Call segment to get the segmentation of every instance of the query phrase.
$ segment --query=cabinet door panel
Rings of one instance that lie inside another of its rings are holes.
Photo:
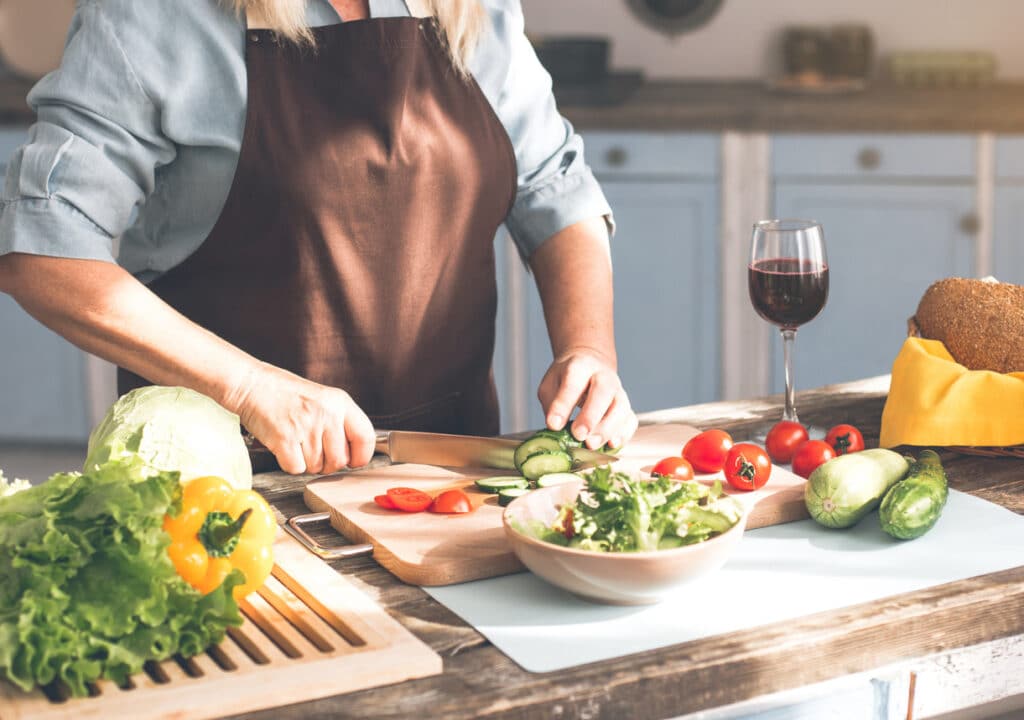
[[[720,338],[717,324],[719,297],[718,246],[718,191],[715,183],[603,181],[602,186],[615,213],[618,230],[612,241],[614,277],[616,343],[621,377],[636,411],[646,411],[712,400],[718,395]],[[529,292],[527,321],[529,392],[534,393],[552,358],[538,293]],[[543,426],[543,413],[531,393],[530,422],[533,427]],[[560,308],[561,312],[572,312],[574,308]],[[595,295],[605,289],[593,288]]]
[[[1001,281],[1024,284],[1024,186],[1015,186],[1009,185],[996,188],[993,264],[993,275]]]
[[[814,218],[823,224],[830,267],[830,293],[824,312],[797,333],[794,361],[796,388],[801,389],[888,373],[906,333],[906,319],[912,315],[923,292],[932,282],[949,275],[972,276],[975,240],[960,229],[962,217],[973,211],[974,189],[966,186],[841,185],[819,186],[780,184],[776,188],[776,208],[778,216]],[[776,392],[783,388],[781,342],[774,332],[772,382]]]

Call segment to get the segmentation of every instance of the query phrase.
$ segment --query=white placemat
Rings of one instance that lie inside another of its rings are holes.
[[[891,539],[880,530],[876,512],[850,530],[828,530],[809,520],[747,531],[734,557],[720,571],[683,589],[676,595],[653,607],[618,607],[593,604],[565,592],[528,573],[424,590],[486,636],[491,642],[529,672],[546,672],[713,636],[852,605],[1024,565],[1024,518],[1003,507],[953,490],[937,526],[922,538],[904,542]]]

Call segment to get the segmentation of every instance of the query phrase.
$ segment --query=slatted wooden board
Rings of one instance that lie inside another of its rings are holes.
[[[70,698],[56,686],[28,694],[0,679],[0,720],[50,720],[128,718],[135,720],[198,720],[259,710],[437,674],[443,669],[441,658],[347,580],[282,532],[275,543],[275,567],[265,586],[240,604],[246,622],[239,628],[231,628],[223,643],[196,657],[151,663],[123,687],[104,680],[92,685],[90,698]]]
[[[501,519],[504,508],[497,505],[496,496],[480,493],[473,482],[482,477],[505,474],[509,471],[481,469],[450,469],[407,463],[327,477],[307,484],[304,494],[306,505],[316,512],[329,512],[332,526],[352,542],[373,544],[375,560],[407,583],[426,586],[445,585],[511,573],[524,569],[506,541]],[[804,480],[783,467],[774,467],[768,484],[754,492],[735,491],[735,495],[751,508],[746,527],[753,528],[794,521],[808,517],[804,499]],[[621,454],[616,468],[648,474],[658,459],[679,454],[686,441],[700,431],[689,425],[674,423],[642,426]],[[374,504],[373,497],[395,486],[410,486],[435,496],[446,489],[465,489],[475,508],[473,513],[449,516],[424,512],[412,515],[382,509]],[[697,478],[707,483],[722,477],[720,473]]]

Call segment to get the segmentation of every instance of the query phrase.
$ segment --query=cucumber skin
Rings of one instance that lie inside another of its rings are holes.
[[[840,456],[829,461],[813,471],[805,487],[805,502],[810,516],[821,525],[832,528],[846,528],[855,525],[866,515],[877,507],[888,490],[906,475],[909,465],[906,459],[892,451],[884,449],[873,449]]]
[[[948,483],[938,455],[934,451],[924,450],[912,465],[906,478],[892,487],[883,498],[879,514],[880,523],[883,530],[892,537],[903,540],[915,539],[929,531],[937,523],[948,497]]]

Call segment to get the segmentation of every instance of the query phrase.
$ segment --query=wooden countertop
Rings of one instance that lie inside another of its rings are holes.
[[[262,712],[248,717],[273,719],[436,717],[455,718],[638,718],[671,717],[743,701],[893,664],[1013,636],[1024,636],[1024,566],[878,601],[786,622],[548,674],[532,674],[521,669],[478,633],[418,588],[400,583],[368,557],[332,563],[444,658],[443,675]],[[887,378],[799,393],[798,404],[804,421],[823,426],[850,421],[862,429],[869,447],[877,444]],[[951,486],[1024,513],[1024,465],[1021,461],[942,454]],[[646,414],[642,422],[676,421],[728,428],[738,436],[763,420],[775,420],[782,414],[779,396],[765,399],[704,405]],[[280,518],[306,512],[300,493],[305,480],[278,473],[257,474],[255,484],[272,502]],[[339,539],[329,528],[324,534],[334,543]]]
[[[759,82],[693,82],[657,81],[642,85],[621,105],[589,106],[560,103],[560,110],[579,129],[657,130],[668,131],[734,131],[833,133],[849,132],[958,133],[1024,133],[1024,84],[1001,83],[974,89],[915,89],[875,83],[862,92],[840,95],[811,96],[786,94],[769,90]]]

